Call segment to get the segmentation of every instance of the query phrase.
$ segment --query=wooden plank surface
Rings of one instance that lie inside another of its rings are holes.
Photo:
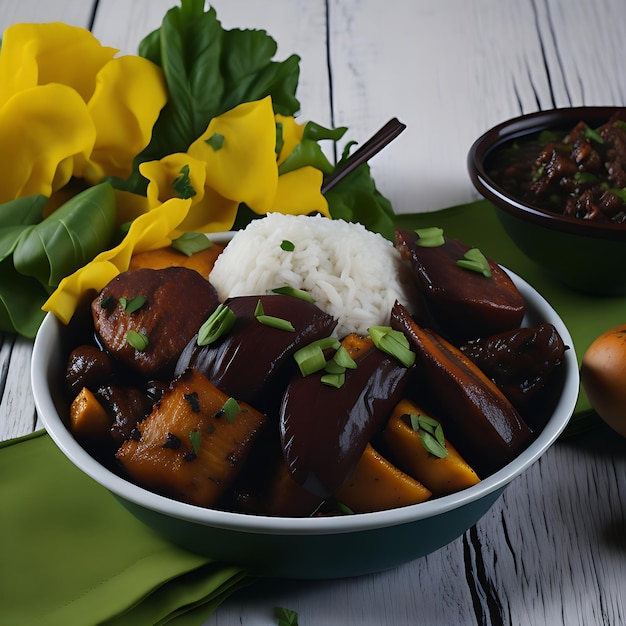
[[[430,211],[476,198],[466,173],[465,156],[473,140],[494,124],[515,115],[553,107],[586,104],[626,104],[626,80],[622,53],[626,19],[622,0],[519,0],[511,3],[498,0],[395,0],[383,5],[373,0],[281,0],[265,3],[252,0],[218,0],[212,3],[226,28],[264,28],[278,41],[278,60],[296,52],[302,57],[299,93],[303,119],[350,127],[349,139],[364,140],[393,115],[407,123],[407,131],[371,163],[376,182],[398,212]],[[276,624],[271,612],[276,604],[298,611],[301,624],[417,624],[612,625],[626,623],[626,607],[622,591],[626,575],[626,542],[624,538],[626,463],[625,443],[601,428],[588,436],[559,442],[523,476],[514,481],[488,514],[464,536],[433,554],[389,572],[356,579],[313,582],[263,582],[234,595],[205,623],[216,626]],[[89,27],[103,43],[133,54],[141,38],[156,27],[174,0],[100,0],[97,4],[80,0],[0,0],[0,29],[19,21],[58,20]],[[0,440],[32,431],[36,419],[28,378],[31,342],[0,334]]]

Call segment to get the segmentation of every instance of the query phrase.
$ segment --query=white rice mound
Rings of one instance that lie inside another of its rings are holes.
[[[229,297],[270,294],[273,289],[288,285],[308,292],[319,307],[337,320],[338,324],[333,334],[340,339],[352,331],[365,336],[371,325],[389,325],[392,304],[397,300],[412,310],[414,288],[410,270],[390,241],[359,224],[317,216],[296,216],[273,213],[253,221],[243,230],[237,232],[217,260],[210,276],[211,283],[215,286],[221,301]],[[283,251],[281,245],[284,240],[294,243],[294,251]]]

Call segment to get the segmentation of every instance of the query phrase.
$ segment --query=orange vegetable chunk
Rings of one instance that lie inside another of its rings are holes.
[[[423,485],[397,468],[373,448],[371,444],[367,444],[366,448],[352,473],[336,494],[337,500],[348,507],[356,513],[370,512],[395,508],[423,502],[431,497],[431,492]]]
[[[238,412],[231,418],[225,413],[224,407],[229,398],[196,370],[188,369],[176,379],[149,416],[137,426],[138,436],[126,440],[115,455],[130,477],[140,485],[167,496],[204,507],[213,507],[240,472],[257,437],[266,424],[266,416],[245,403],[238,403]]]
[[[428,415],[413,403],[407,400],[401,400],[394,410],[382,434],[383,440],[388,447],[392,458],[401,469],[424,484],[434,495],[439,496],[450,494],[475,484],[480,480],[477,474],[467,463],[447,439],[445,445],[447,452],[447,456],[439,458],[429,453],[422,443],[420,434],[412,428],[406,417],[412,414]]]

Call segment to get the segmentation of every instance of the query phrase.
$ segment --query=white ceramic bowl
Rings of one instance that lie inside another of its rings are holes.
[[[67,402],[62,393],[66,358],[62,351],[62,324],[50,313],[45,319],[35,341],[32,362],[32,383],[37,411],[49,434],[61,450],[77,467],[115,495],[121,503],[138,518],[177,544],[223,561],[243,565],[251,571],[271,576],[295,578],[332,578],[359,575],[390,568],[432,552],[460,536],[486,513],[507,485],[538,459],[553,444],[565,427],[574,410],[579,388],[577,360],[568,330],[550,305],[522,279],[513,275],[513,279],[527,301],[527,312],[524,325],[534,325],[544,322],[552,323],[570,349],[566,351],[564,383],[559,400],[545,428],[526,450],[506,466],[476,485],[454,494],[411,506],[385,511],[336,517],[310,518],[279,518],[247,515],[202,508],[163,497],[131,483],[105,468],[80,446],[66,427]]]

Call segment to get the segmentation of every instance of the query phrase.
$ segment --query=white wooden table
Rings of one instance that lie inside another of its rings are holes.
[[[622,0],[390,0],[384,4],[376,0],[216,0],[212,3],[225,28],[264,28],[277,40],[279,61],[296,52],[302,57],[298,97],[302,105],[301,119],[334,126],[348,125],[351,138],[362,142],[394,115],[409,126],[406,132],[371,162],[374,178],[398,213],[430,211],[476,199],[464,162],[472,141],[494,124],[522,113],[562,106],[589,105],[626,105],[626,66],[624,62],[625,7]],[[298,611],[302,626],[342,624],[393,625],[411,624],[626,625],[626,509],[620,495],[626,492],[626,444],[602,427],[585,437],[560,441],[523,476],[515,481],[486,516],[462,537],[433,554],[387,573],[340,581],[260,583],[231,597],[206,623],[215,626],[276,624],[271,611],[276,604]],[[19,21],[60,21],[91,28],[102,43],[133,54],[143,36],[155,28],[176,0],[0,0],[0,29]],[[0,440],[18,436],[38,427],[29,382],[30,341],[0,334]]]

